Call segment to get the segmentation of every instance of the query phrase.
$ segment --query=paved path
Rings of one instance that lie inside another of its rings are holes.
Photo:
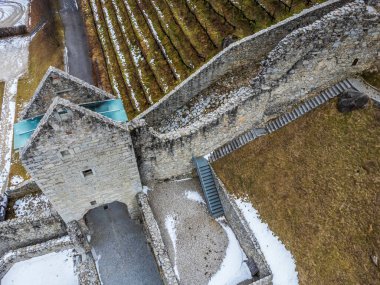
[[[89,50],[83,22],[76,0],[60,0],[61,6],[60,14],[63,22],[65,34],[65,43],[67,50],[67,72],[72,75],[81,79],[93,85],[92,71],[92,67],[89,55]]]
[[[91,210],[86,216],[88,226],[92,234],[91,239],[91,243],[96,254],[96,258],[100,258],[98,262],[101,280],[104,285],[122,285],[126,284],[141,285],[149,285],[162,284],[153,256],[147,243],[144,235],[142,226],[129,218],[127,211],[127,207],[123,204],[116,202],[108,205],[108,210],[101,207]]]

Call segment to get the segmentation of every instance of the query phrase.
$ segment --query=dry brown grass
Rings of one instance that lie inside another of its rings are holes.
[[[378,71],[373,71],[369,72],[364,72],[362,75],[363,79],[369,83],[371,85],[379,89],[380,89],[380,72]]]
[[[29,55],[28,72],[26,76],[18,82],[18,91],[16,101],[17,105],[16,110],[16,118],[17,118],[25,105],[29,102],[42,78],[49,66],[54,66],[62,70],[64,66],[63,59],[63,38],[64,40],[63,27],[58,12],[59,7],[57,1],[35,0],[32,3],[31,17],[33,26],[37,25],[42,18],[46,18],[48,21],[42,30],[34,36],[29,47]],[[12,161],[9,178],[11,178],[16,175],[23,177],[24,179],[28,179],[29,177],[22,165],[20,161],[17,153],[13,152],[12,157]]]
[[[380,110],[372,106],[366,109],[346,114],[339,113],[334,106],[335,102],[331,102],[270,135],[260,138],[228,156],[214,163],[215,170],[230,191],[239,196],[246,194],[263,219],[278,236],[295,257],[300,284],[380,284],[380,268],[375,266],[371,259],[371,255],[380,255]]]

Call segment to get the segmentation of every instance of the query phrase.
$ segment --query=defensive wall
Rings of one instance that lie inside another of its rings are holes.
[[[182,104],[205,86],[209,85],[210,81],[204,82],[206,76],[194,75],[156,106],[132,121],[130,125],[141,176],[145,183],[152,179],[166,179],[178,176],[191,171],[193,167],[190,159],[194,156],[203,156],[242,133],[255,126],[259,127],[272,118],[298,102],[335,83],[370,68],[379,57],[380,41],[380,29],[379,12],[360,0],[346,5],[333,11],[310,25],[295,30],[280,41],[263,62],[259,74],[251,80],[250,88],[243,94],[234,97],[214,111],[203,116],[191,125],[166,133],[161,133],[154,129],[154,122]],[[237,49],[237,45],[245,45],[247,41],[243,40],[221,54],[219,58],[228,58],[228,50]],[[222,74],[226,69],[214,62],[214,74]],[[191,86],[195,89],[185,100],[181,94],[185,94]],[[329,5],[342,5],[339,1],[325,3],[323,10]],[[228,62],[228,60],[215,58],[215,62]],[[283,30],[282,24],[273,28]],[[250,63],[245,56],[241,62]],[[258,49],[253,49],[250,53],[255,54]],[[305,17],[306,12],[300,15],[301,19]],[[260,46],[266,46],[264,41]],[[217,71],[219,65],[222,71]]]
[[[353,0],[331,0],[319,5],[304,10],[300,13],[276,24],[266,29],[260,31],[237,42],[232,44],[218,54],[180,84],[172,91],[158,102],[137,117],[136,119],[144,119],[148,125],[154,125],[163,118],[185,104],[187,102],[225,74],[233,70],[237,70],[244,66],[259,63],[267,56],[269,52],[275,48],[279,41],[298,28],[306,26],[312,23],[323,16],[347,3]]]

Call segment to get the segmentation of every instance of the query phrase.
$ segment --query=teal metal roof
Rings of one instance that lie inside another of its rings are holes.
[[[79,105],[100,114],[113,120],[117,122],[127,122],[128,118],[123,105],[122,100],[118,99],[109,100],[89,103],[81,104]],[[43,115],[32,118],[24,120],[19,122],[14,125],[14,149],[19,149],[23,147],[27,142],[34,132],[37,127],[43,116]]]

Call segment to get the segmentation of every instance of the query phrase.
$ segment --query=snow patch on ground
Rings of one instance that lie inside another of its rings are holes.
[[[30,38],[26,36],[24,37],[13,37],[0,40],[0,53],[1,57],[0,64],[0,81],[8,81],[19,77],[25,72],[28,65],[28,59]]]
[[[176,229],[176,220],[174,216],[170,215],[167,215],[165,219],[165,226],[169,234],[171,241],[173,245],[174,253],[174,260],[175,258],[174,267],[174,271],[179,281],[180,279],[176,261],[177,257],[177,251],[176,244],[177,240]]]
[[[101,255],[97,255],[95,250],[92,246],[91,251],[91,252],[93,256],[95,263],[95,264],[99,278],[101,284],[103,285],[99,268],[99,260],[101,259]]]
[[[150,187],[144,186],[142,188],[143,193],[147,195],[149,191],[152,191],[152,189],[148,188]]]
[[[201,204],[205,204],[205,202],[202,196],[196,191],[186,191],[185,194],[186,198],[193,201],[197,202]]]
[[[256,209],[254,209],[251,203],[247,202],[240,198],[235,200],[248,223],[250,228],[254,234],[267,261],[273,273],[273,285],[298,285],[298,274],[296,270],[295,260],[291,254],[269,228],[268,225],[262,222]]]
[[[20,177],[22,176],[16,175],[14,177],[13,175],[10,181],[11,185],[11,188],[13,188],[18,185],[24,181],[24,178]]]
[[[51,213],[52,209],[52,207],[46,196],[42,194],[38,195],[29,194],[17,200],[16,201],[13,207],[14,211],[17,218],[24,217],[26,217],[34,215],[34,216],[47,215]]]
[[[74,266],[72,254],[72,250],[66,250],[56,253],[52,253],[36,257],[16,263],[6,274],[1,281],[1,285],[24,285],[28,284],[33,285],[78,285],[78,279],[74,272]]]
[[[28,10],[29,0],[13,0],[11,1],[0,1],[0,27],[10,27],[14,26],[27,25],[28,21],[28,16],[29,8]]]
[[[13,139],[13,126],[15,118],[15,114],[16,106],[15,100],[17,92],[17,88],[18,80],[14,79],[5,83],[5,87],[2,108],[1,107],[0,133],[0,192],[5,188],[7,183],[11,164],[12,145]],[[1,73],[1,66],[0,71]],[[1,55],[1,49],[0,52]]]
[[[246,262],[247,261],[247,257],[241,247],[235,235],[232,230],[227,224],[224,218],[219,218],[217,220],[227,234],[229,242],[224,259],[218,272],[213,275],[208,285],[235,285],[239,283],[252,278],[252,276]]]

